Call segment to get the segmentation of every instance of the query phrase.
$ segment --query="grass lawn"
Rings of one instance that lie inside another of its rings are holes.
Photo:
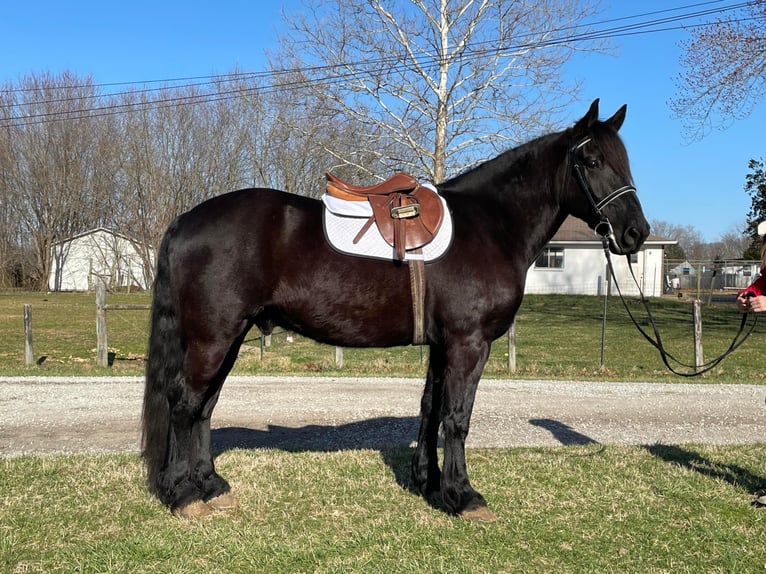
[[[467,451],[474,485],[486,496],[499,521],[489,524],[470,523],[445,515],[408,490],[409,449],[326,452],[289,452],[274,450],[231,450],[217,458],[218,469],[229,478],[242,503],[237,510],[196,522],[178,520],[145,493],[139,457],[130,455],[31,457],[0,461],[0,572],[161,572],[165,573],[342,572],[754,572],[766,569],[763,538],[766,527],[766,508],[752,508],[753,492],[766,486],[766,445],[615,447],[593,445],[550,448],[481,449]]]

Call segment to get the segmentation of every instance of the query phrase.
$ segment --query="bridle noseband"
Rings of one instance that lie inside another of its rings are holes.
[[[634,186],[627,185],[620,187],[598,201],[584,173],[584,168],[581,162],[578,160],[576,152],[592,140],[592,137],[586,137],[575,145],[570,146],[569,153],[569,160],[576,180],[580,188],[588,199],[591,206],[599,221],[594,228],[594,232],[605,242],[611,239],[613,244],[617,246],[612,226],[607,216],[603,213],[603,209],[615,200],[628,193],[636,193],[637,191]]]

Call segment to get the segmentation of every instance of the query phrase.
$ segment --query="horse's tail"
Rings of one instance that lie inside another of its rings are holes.
[[[174,302],[171,287],[169,263],[169,247],[174,226],[170,226],[164,237],[158,252],[156,273],[154,281],[150,331],[145,379],[145,386],[142,417],[142,453],[147,471],[148,489],[162,500],[167,488],[163,487],[162,470],[165,463],[169,441],[170,423],[170,403],[180,390],[179,385],[183,356],[178,314]]]

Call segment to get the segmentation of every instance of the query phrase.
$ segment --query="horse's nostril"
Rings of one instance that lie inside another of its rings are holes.
[[[628,247],[632,248],[638,246],[642,239],[642,234],[640,230],[636,227],[631,226],[624,232],[623,237],[624,244]]]

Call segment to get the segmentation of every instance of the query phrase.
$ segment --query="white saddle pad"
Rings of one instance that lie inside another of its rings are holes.
[[[389,260],[396,260],[394,248],[387,243],[378,230],[376,225],[372,225],[355,245],[353,240],[372,214],[372,209],[368,201],[347,201],[325,194],[321,198],[324,205],[324,232],[329,243],[335,250],[345,254],[370,258]],[[445,209],[442,223],[432,242],[422,247],[422,254],[409,251],[405,252],[405,260],[423,259],[427,262],[436,260],[447,252],[452,242],[453,230],[451,214],[444,198],[439,196]]]

